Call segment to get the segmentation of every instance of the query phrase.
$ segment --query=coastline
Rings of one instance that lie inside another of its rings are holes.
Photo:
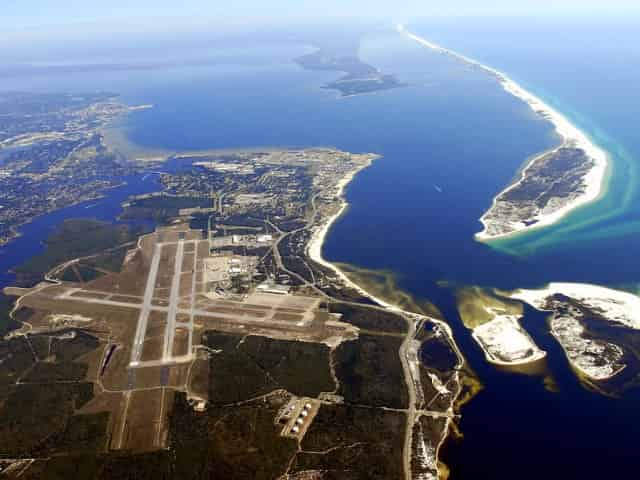
[[[384,308],[394,312],[401,313],[417,317],[422,317],[422,315],[406,311],[372,294],[359,285],[352,281],[339,267],[325,259],[322,255],[322,248],[327,237],[333,225],[346,211],[349,205],[344,196],[344,192],[347,186],[355,177],[358,173],[371,165],[374,160],[381,157],[377,156],[372,160],[360,166],[342,178],[336,185],[337,188],[336,197],[340,203],[340,207],[336,213],[324,220],[323,224],[315,229],[307,247],[307,254],[311,260],[320,265],[333,271],[346,286],[355,290],[361,295],[370,299]],[[446,323],[442,322],[449,332],[452,333],[449,327]],[[440,320],[429,318],[440,323]]]
[[[508,238],[533,230],[549,226],[557,222],[579,207],[597,200],[603,196],[606,192],[603,186],[605,182],[608,164],[608,155],[603,152],[605,161],[599,162],[587,153],[590,158],[595,160],[595,165],[584,178],[586,188],[584,193],[552,213],[540,215],[535,224],[528,225],[522,224],[518,225],[517,229],[511,232],[491,235],[486,233],[488,226],[486,218],[497,203],[499,198],[504,194],[519,186],[526,178],[527,172],[537,160],[573,144],[565,138],[563,143],[556,148],[544,152],[533,157],[521,171],[519,180],[503,189],[493,198],[491,207],[483,214],[479,220],[483,226],[483,230],[474,235],[475,239],[482,242]]]
[[[566,296],[597,310],[610,321],[631,329],[640,330],[640,297],[630,292],[614,289],[593,284],[581,283],[552,282],[541,289],[519,289],[510,294],[511,298],[523,301],[537,309],[548,298],[558,294]]]
[[[552,123],[556,132],[562,141],[558,147],[551,149],[533,157],[521,171],[520,180],[506,187],[493,198],[492,205],[479,220],[483,226],[483,230],[475,234],[474,239],[483,242],[507,238],[525,232],[551,225],[555,223],[577,208],[599,199],[605,192],[604,186],[609,160],[608,154],[589,139],[587,135],[571,123],[565,116],[525,89],[506,75],[499,71],[454,51],[442,47],[406,30],[404,26],[400,25],[396,28],[401,33],[420,44],[437,52],[445,54],[485,71],[496,78],[506,92],[524,101],[535,114]],[[589,158],[593,160],[594,165],[582,180],[586,186],[583,193],[554,212],[537,216],[536,223],[528,225],[522,223],[515,225],[513,231],[500,234],[488,234],[486,217],[493,209],[501,196],[520,185],[526,177],[527,172],[537,160],[564,147],[570,147],[582,149]]]
[[[380,156],[376,156],[346,175],[338,182],[337,187],[336,197],[340,203],[340,207],[336,213],[324,220],[321,226],[315,228],[307,247],[307,256],[314,262],[334,272],[346,286],[353,289],[363,296],[368,298],[389,311],[400,314],[413,323],[414,327],[409,329],[409,333],[399,353],[402,356],[404,345],[411,338],[415,326],[420,320],[427,319],[440,327],[445,333],[457,357],[458,363],[454,369],[457,380],[458,388],[453,397],[450,409],[452,415],[447,415],[443,435],[435,449],[435,462],[440,467],[440,450],[450,435],[453,418],[453,409],[462,391],[462,387],[460,379],[460,372],[466,364],[464,357],[455,341],[451,327],[444,321],[431,317],[407,311],[372,294],[351,280],[339,267],[325,259],[322,255],[322,248],[334,222],[344,214],[349,205],[344,196],[345,189],[358,173],[371,165]]]
[[[496,366],[507,367],[516,367],[536,363],[546,358],[547,353],[538,347],[525,329],[520,325],[518,317],[513,315],[496,315],[494,319],[488,322],[471,329],[471,333],[472,337],[481,348],[487,362]],[[495,355],[500,352],[497,347],[506,348],[506,354],[514,354],[508,349],[513,347],[514,342],[524,348],[524,343],[531,352],[528,356],[521,358],[514,358],[507,360],[502,360]],[[492,327],[497,329],[499,332],[490,332]],[[496,333],[498,335],[502,334],[504,338],[496,337]],[[491,340],[496,340],[492,345]]]
[[[551,330],[551,334],[561,347],[568,363],[578,374],[583,376],[590,381],[595,382],[602,382],[613,379],[615,377],[624,370],[627,366],[626,364],[622,365],[607,375],[597,376],[593,375],[579,364],[573,360],[568,349],[561,340],[561,337],[556,330],[552,328]]]
[[[521,367],[535,364],[545,359],[547,356],[546,352],[537,353],[531,358],[520,360],[509,361],[509,362],[500,360],[496,358],[491,354],[486,349],[478,338],[476,334],[472,332],[472,336],[478,345],[481,346],[484,356],[486,362],[494,366],[498,367],[509,368]]]
[[[134,143],[129,137],[127,133],[127,121],[131,113],[153,109],[156,105],[148,104],[150,105],[130,106],[126,106],[127,110],[122,114],[114,118],[105,124],[100,126],[95,130],[101,135],[103,145],[108,149],[123,157],[130,162],[137,163],[142,166],[146,166],[149,164],[164,162],[176,154],[176,152],[160,148],[152,148],[139,145]]]
[[[104,199],[107,191],[115,189],[127,185],[126,180],[121,182],[97,191],[96,196],[89,196],[88,198],[80,199],[62,207],[50,209],[37,214],[18,224],[10,226],[10,230],[13,235],[5,239],[0,237],[0,253],[2,248],[17,240],[23,236],[22,227],[28,225],[40,217],[62,210],[80,205],[84,203],[96,201]]]
[[[381,157],[378,156],[362,165],[345,176],[337,183],[337,188],[336,197],[339,201],[341,205],[336,213],[324,220],[323,224],[315,229],[307,247],[307,255],[314,262],[334,272],[343,283],[348,287],[353,289],[363,296],[370,299],[382,307],[390,311],[406,315],[416,319],[422,318],[426,318],[441,326],[446,332],[449,337],[453,342],[453,333],[449,325],[444,321],[431,317],[407,311],[372,294],[359,285],[352,281],[339,267],[325,259],[322,254],[322,248],[327,236],[333,225],[345,212],[349,205],[344,196],[344,192],[346,187],[355,177],[359,172],[369,167],[374,160]],[[460,361],[460,368],[465,365],[464,358],[454,341],[456,353]]]
[[[570,298],[577,302],[600,312],[605,320],[635,330],[640,330],[640,301],[640,297],[632,293],[591,284],[567,283],[550,283],[545,288],[533,290],[521,289],[511,292],[510,297],[524,302],[539,310],[555,315],[554,311],[546,308],[547,299],[559,294]],[[550,332],[561,347],[567,360],[573,369],[590,381],[602,382],[614,378],[626,368],[626,364],[622,364],[607,374],[599,372],[594,373],[582,365],[570,354],[569,347],[566,343],[566,337],[550,322]],[[597,338],[588,340],[589,343],[604,345],[608,344],[619,350],[618,345]],[[580,325],[581,334],[585,328]]]

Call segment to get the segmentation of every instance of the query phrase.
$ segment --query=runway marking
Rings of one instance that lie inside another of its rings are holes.
[[[174,269],[171,287],[168,312],[165,332],[163,361],[167,361],[171,358],[175,334],[175,328],[179,297],[180,280],[182,272],[182,266],[184,254],[184,240],[180,240],[177,247],[176,255],[174,261]]]
[[[156,244],[154,248],[154,252],[147,280],[142,304],[132,348],[130,365],[136,365],[140,360],[150,312],[152,307],[152,302],[155,285],[160,262],[162,244]],[[118,302],[111,302],[117,304]]]
[[[190,304],[189,327],[188,334],[188,343],[187,354],[190,355],[192,354],[193,346],[193,328],[195,317],[195,313],[194,313],[196,301],[197,277],[198,244],[196,243],[193,256],[192,277],[191,293]]]

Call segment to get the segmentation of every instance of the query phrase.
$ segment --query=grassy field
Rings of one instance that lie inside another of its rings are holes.
[[[56,266],[70,259],[97,254],[114,247],[134,240],[143,232],[125,225],[116,225],[89,219],[74,219],[66,221],[55,230],[45,241],[45,251],[41,254],[35,256],[15,269],[20,284],[33,284],[40,280],[44,274]]]

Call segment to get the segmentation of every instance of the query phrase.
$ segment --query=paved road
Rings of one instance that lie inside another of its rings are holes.
[[[162,247],[159,243],[154,246],[154,252],[148,276],[142,305],[134,338],[130,363],[134,365],[140,361],[148,320],[152,305],[151,306],[158,271],[159,267]],[[112,302],[116,304],[121,302]]]
[[[409,316],[402,315],[407,322],[408,330],[405,339],[400,348],[399,353],[405,380],[409,397],[409,407],[406,413],[406,417],[405,436],[403,450],[403,461],[405,476],[406,480],[412,480],[411,458],[412,454],[413,429],[416,419],[416,401],[417,397],[415,383],[411,371],[409,352],[414,339],[416,324]]]

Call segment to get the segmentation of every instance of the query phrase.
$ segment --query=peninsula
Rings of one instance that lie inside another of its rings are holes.
[[[463,324],[471,331],[472,337],[482,349],[488,363],[504,367],[515,367],[539,362],[546,357],[546,352],[539,347],[520,323],[523,313],[522,304],[498,297],[494,292],[487,291],[478,287],[467,287],[458,290],[456,294],[458,307]]]
[[[114,120],[129,113],[149,106],[130,107],[119,101],[118,96],[112,93],[90,93],[82,95],[19,93],[0,93],[0,247],[19,236],[19,227],[40,215],[79,203],[99,198],[109,189],[122,184],[124,177],[135,171],[135,164],[109,148],[103,139],[102,128]]]
[[[560,146],[532,158],[522,170],[519,179],[496,196],[491,206],[480,219],[484,229],[474,236],[478,241],[488,241],[507,237],[520,232],[553,224],[575,209],[597,199],[601,193],[607,167],[607,154],[596,145],[564,116],[504,74],[475,60],[433,43],[406,30],[400,25],[398,31],[424,46],[486,72],[495,78],[507,92],[524,101],[536,114],[552,123],[561,141]]]
[[[145,236],[127,226],[90,221],[67,222],[47,240],[45,252],[22,268],[31,274],[31,288],[6,287],[6,295],[18,297],[8,315],[17,326],[0,344],[0,376],[6,387],[0,394],[0,449],[9,459],[0,467],[42,479],[52,472],[76,471],[78,455],[91,459],[86,476],[90,478],[122,477],[131,465],[169,477],[192,470],[194,462],[208,472],[227,472],[240,478],[304,478],[331,470],[337,478],[439,478],[439,451],[457,416],[454,406],[462,389],[463,359],[444,321],[402,310],[370,295],[322,257],[322,243],[333,222],[345,210],[344,187],[379,155],[324,148],[194,152],[183,152],[173,157],[182,167],[160,174],[161,191],[127,199],[121,218],[133,222],[155,220],[160,226]]]

